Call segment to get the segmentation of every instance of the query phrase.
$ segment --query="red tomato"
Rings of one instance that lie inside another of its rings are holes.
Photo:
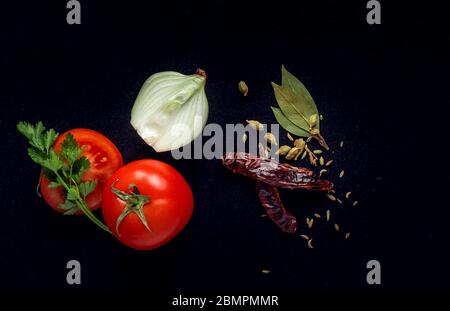
[[[108,180],[103,191],[102,210],[105,223],[121,242],[130,247],[140,250],[149,250],[160,246],[171,240],[183,229],[190,219],[193,211],[193,193],[185,180],[174,168],[167,164],[156,160],[139,160],[128,164],[116,171]],[[128,204],[112,192],[112,187],[124,193],[131,194],[130,184],[137,187],[141,195],[146,196],[150,201],[142,205],[142,211],[148,226],[148,230],[143,222],[138,216],[137,212],[132,212],[125,216],[116,230],[117,220]]]
[[[83,154],[90,162],[90,168],[83,174],[82,181],[97,179],[98,183],[96,188],[92,193],[87,196],[86,201],[90,210],[94,210],[100,207],[102,198],[102,193],[106,180],[119,168],[123,165],[122,155],[114,144],[108,138],[96,131],[82,128],[78,128],[66,132],[60,135],[54,143],[55,152],[59,153],[61,149],[61,145],[65,137],[69,132],[73,135],[79,146],[86,146]],[[58,211],[63,212],[58,206],[65,201],[65,191],[62,187],[52,188],[48,187],[49,181],[43,176],[41,183],[41,192],[48,205]],[[75,214],[79,215],[83,214],[81,210]]]

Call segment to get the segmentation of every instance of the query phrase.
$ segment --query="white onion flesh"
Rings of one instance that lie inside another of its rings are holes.
[[[142,87],[135,101],[131,114],[131,123],[141,138],[158,152],[173,150],[177,149],[188,144],[201,134],[202,130],[206,123],[208,114],[208,103],[204,89],[206,81],[206,77],[200,74],[186,75],[177,72],[169,71],[152,74],[146,81]]]

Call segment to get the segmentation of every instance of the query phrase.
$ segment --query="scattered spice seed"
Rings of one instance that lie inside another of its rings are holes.
[[[309,136],[306,141],[308,143],[312,140],[312,136]]]
[[[305,159],[305,158],[308,153],[306,150],[305,150],[302,155],[301,158],[302,160]]]
[[[306,218],[306,221],[308,228],[311,228],[313,224],[314,220],[315,219]]]
[[[339,232],[340,230],[340,228],[338,224],[335,224],[334,226],[336,231]]]
[[[263,269],[261,272],[264,274],[268,274],[272,272],[269,270]]]
[[[321,113],[319,117],[320,121],[324,120],[323,119],[323,115]]]
[[[347,241],[350,237],[350,232],[349,232],[345,234],[345,238]]]
[[[354,208],[358,203],[358,201],[354,201],[352,205]]]
[[[322,155],[319,160],[320,165],[323,166],[324,164],[324,159]]]
[[[345,198],[348,199],[350,198],[351,194],[351,192],[348,192],[345,194]]]
[[[307,235],[302,234],[302,235],[299,236],[306,240],[310,240],[309,236]]]
[[[313,151],[314,154],[319,155],[323,153],[322,150],[318,149],[317,149]]]
[[[326,174],[327,170],[325,169],[321,169],[319,173],[320,178],[325,172]]]
[[[342,140],[340,143],[340,147],[343,148],[344,144],[344,142]]]
[[[242,142],[245,143],[246,142],[248,138],[247,134],[243,133],[245,134],[242,136]]]
[[[335,191],[336,190],[333,189],[329,190],[329,193],[335,193]]]
[[[294,141],[294,139],[288,131],[287,136],[290,141]]]
[[[264,135],[264,139],[268,142],[273,145],[278,145],[276,137],[272,134],[272,133],[268,132]]]
[[[264,128],[264,127],[259,121],[253,120],[246,120],[246,121],[249,125],[251,127],[256,130],[263,130]]]
[[[327,210],[326,213],[326,220],[329,221],[330,219],[330,215],[331,217],[330,213],[331,215],[330,210]]]
[[[312,241],[314,240],[310,239],[307,244],[308,246],[308,248],[313,249],[314,248],[312,244]]]
[[[338,198],[336,198],[337,202],[341,204],[343,204],[342,200],[341,200]]]
[[[262,218],[268,217],[268,215],[266,214],[262,214],[261,217]]]
[[[332,201],[336,201],[336,197],[331,194],[327,194],[327,197]]]
[[[315,217],[320,219],[321,217],[321,215],[317,213],[314,214]]]
[[[342,178],[343,177],[345,172],[343,171],[345,170],[342,170],[339,175],[339,178]]]
[[[330,160],[326,162],[325,166],[327,166],[327,167],[331,165],[334,161],[335,160]]]

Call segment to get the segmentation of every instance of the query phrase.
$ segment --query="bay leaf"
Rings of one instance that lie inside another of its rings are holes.
[[[272,82],[272,84],[274,91],[275,97],[280,108],[286,118],[294,124],[302,129],[307,132],[309,132],[309,117],[303,113],[302,108],[294,93],[288,88],[280,86]]]
[[[287,131],[297,136],[302,137],[309,137],[310,135],[309,131],[304,130],[296,125],[290,121],[286,117],[281,110],[281,109],[275,107],[271,107],[271,108],[278,123]]]
[[[281,86],[288,89],[292,92],[295,101],[307,118],[315,114],[319,115],[317,107],[311,95],[303,83],[286,69],[284,65],[282,65],[282,81]],[[320,128],[319,120],[318,119],[316,128]]]

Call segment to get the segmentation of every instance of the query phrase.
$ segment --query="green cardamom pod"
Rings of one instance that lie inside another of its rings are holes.
[[[282,156],[284,156],[288,154],[288,153],[291,149],[292,148],[286,145],[284,145],[282,146],[277,150],[276,154],[278,154]]]

